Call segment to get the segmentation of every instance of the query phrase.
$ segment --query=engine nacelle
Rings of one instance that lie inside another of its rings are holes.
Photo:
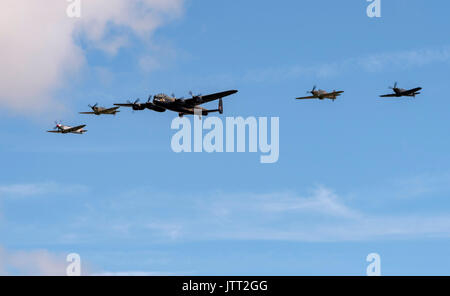
[[[132,109],[136,111],[144,110],[146,108],[144,104],[144,106],[139,104],[140,105],[134,105],[133,104]]]
[[[202,102],[202,97],[201,96],[197,96],[195,97],[194,98],[196,103],[199,104]]]

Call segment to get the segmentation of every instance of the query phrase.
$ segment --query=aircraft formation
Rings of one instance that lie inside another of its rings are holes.
[[[88,105],[92,110],[88,112],[78,112],[81,114],[98,115],[116,115],[119,111],[119,107],[128,107],[135,111],[139,111],[147,109],[162,113],[168,110],[174,112],[178,113],[179,117],[186,115],[193,115],[199,112],[203,117],[216,112],[223,115],[223,98],[230,96],[238,92],[238,90],[229,90],[207,95],[195,95],[191,92],[189,93],[191,97],[186,99],[183,97],[177,98],[173,93],[171,96],[164,94],[158,94],[154,96],[150,95],[145,103],[140,103],[140,99],[137,99],[133,102],[128,101],[125,103],[114,103],[115,107],[107,108],[98,106],[98,102],[94,106]],[[329,99],[334,101],[345,92],[333,90],[331,93],[314,86],[311,91],[306,92],[312,96],[295,98],[298,100],[315,99],[322,100]],[[415,97],[420,94],[421,87],[406,90],[397,87],[398,83],[395,81],[394,87],[388,87],[394,91],[390,94],[380,95],[381,98],[393,97],[397,98],[404,97]],[[51,133],[69,134],[67,133],[78,134],[82,134],[88,131],[83,129],[87,125],[81,125],[73,127],[63,125],[60,123],[55,122],[56,125],[53,130],[47,131]],[[217,109],[208,109],[198,106],[218,99],[218,105]]]
[[[134,102],[120,103],[113,104],[117,107],[107,108],[98,106],[98,102],[94,106],[88,105],[92,110],[88,112],[79,112],[80,114],[101,115],[116,115],[119,111],[119,107],[130,107],[133,111],[147,109],[162,113],[168,110],[178,113],[179,117],[183,117],[185,115],[191,115],[199,113],[203,116],[207,116],[211,113],[218,112],[219,114],[223,114],[223,98],[234,94],[238,92],[237,90],[230,90],[222,92],[206,95],[195,95],[190,91],[191,98],[176,98],[175,95],[170,96],[165,94],[160,94],[153,96],[153,102],[151,94],[146,103],[140,103],[140,99],[135,100]],[[57,123],[53,130],[49,130],[48,132],[65,134],[69,133],[76,134],[82,134],[87,131],[82,129],[87,125],[82,125],[74,127],[62,125],[61,123]],[[207,109],[199,106],[210,101],[218,100],[218,109]]]

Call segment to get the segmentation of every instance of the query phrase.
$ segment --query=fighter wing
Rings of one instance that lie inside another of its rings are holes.
[[[102,113],[106,113],[121,112],[119,111],[115,111],[119,108],[121,107],[120,106],[114,107],[107,109],[106,109],[100,112]]]
[[[395,94],[388,94],[384,95],[379,96],[381,97],[397,97],[397,95]]]
[[[310,99],[318,99],[318,97],[314,96],[310,96],[306,97],[302,97],[296,98],[297,100]]]
[[[87,126],[85,125],[79,125],[81,126],[72,127],[64,130],[64,132],[68,132],[68,133],[77,131],[84,128],[85,127]]]
[[[190,99],[185,99],[185,103],[191,106],[195,106],[209,102],[219,99],[229,96],[238,92],[237,90],[228,90],[230,91],[226,91],[212,94],[203,96],[194,97]]]
[[[423,89],[419,87],[420,88],[416,88],[409,90],[408,90],[402,93],[402,95],[406,96],[411,95]]]
[[[343,93],[345,92],[343,91],[333,91],[335,92],[328,93],[323,96],[326,97],[334,97],[339,96]]]

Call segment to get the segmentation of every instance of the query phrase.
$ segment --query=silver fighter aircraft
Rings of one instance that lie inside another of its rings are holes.
[[[69,134],[67,133],[78,134],[82,134],[88,131],[83,129],[87,125],[82,125],[74,127],[68,126],[63,125],[60,123],[55,122],[56,125],[53,130],[50,130],[46,132],[54,133]]]

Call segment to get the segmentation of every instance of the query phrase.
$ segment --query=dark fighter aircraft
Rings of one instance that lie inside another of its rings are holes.
[[[106,108],[102,107],[98,107],[98,103],[97,102],[94,106],[88,105],[93,111],[91,112],[78,112],[81,114],[85,114],[102,115],[102,114],[117,115],[115,114],[121,111],[116,110],[120,108],[121,107]]]
[[[180,117],[189,114],[196,114],[196,111],[205,116],[209,114],[209,113],[218,112],[223,115],[223,103],[222,98],[229,96],[238,92],[236,89],[208,95],[194,95],[190,91],[191,98],[186,99],[184,98],[176,98],[175,95],[169,96],[165,94],[158,94],[153,97],[153,102],[151,101],[152,97],[151,94],[146,103],[139,103],[139,98],[135,102],[119,103],[113,105],[125,107],[130,107],[134,110],[140,110],[149,109],[158,112],[164,112],[167,110],[177,112]],[[211,110],[204,108],[198,106],[215,100],[219,100],[218,109]]]
[[[298,100],[309,99],[320,99],[318,100],[330,99],[334,101],[338,97],[343,93],[345,92],[343,91],[335,91],[328,93],[327,91],[323,90],[316,90],[316,86],[314,86],[312,90],[306,93],[311,93],[312,95],[313,96],[301,97],[297,98]]]
[[[423,89],[420,87],[408,90],[397,88],[397,82],[395,82],[394,87],[388,87],[394,91],[394,94],[381,95],[380,97],[401,97],[405,96],[410,97],[414,97],[420,93],[419,91]]]

